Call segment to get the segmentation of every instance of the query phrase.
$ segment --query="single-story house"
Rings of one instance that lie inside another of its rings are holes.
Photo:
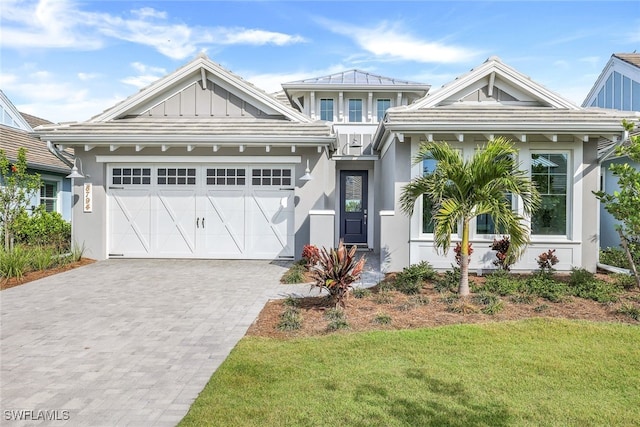
[[[610,109],[621,111],[631,111],[640,112],[640,53],[616,53],[611,56],[583,103],[582,107],[594,107]],[[601,143],[599,157],[602,169],[602,179],[601,186],[604,191],[611,194],[619,189],[616,178],[609,169],[610,165],[627,163],[640,170],[640,164],[633,161],[627,156],[621,157],[615,155],[614,145],[611,141],[605,140]],[[600,215],[600,248],[615,247],[620,246],[620,238],[614,227],[617,222],[601,204]]]
[[[397,202],[403,185],[433,165],[412,165],[412,155],[422,140],[448,141],[460,147],[463,157],[472,155],[477,146],[496,136],[507,136],[517,142],[523,167],[538,181],[547,183],[542,190],[545,209],[533,219],[532,246],[516,269],[533,269],[537,253],[556,248],[563,270],[578,265],[594,270],[597,258],[597,203],[590,191],[598,189],[597,144],[601,138],[621,138],[623,113],[582,109],[532,81],[494,57],[432,94],[428,85],[380,76],[357,70],[283,84],[284,92],[271,96],[202,55],[191,62],[86,122],[39,127],[38,136],[58,149],[74,147],[80,179],[75,179],[75,192],[82,202],[74,205],[73,239],[84,244],[88,255],[97,259],[131,257],[226,258],[260,259],[299,258],[304,244],[334,246],[340,239],[380,255],[384,270],[393,271],[424,259],[439,268],[449,268],[454,256],[436,254],[426,212],[421,204],[412,218],[400,213]],[[472,269],[491,266],[493,232],[490,218],[474,223]]]
[[[30,172],[39,174],[42,180],[42,186],[40,190],[34,197],[29,209],[33,210],[37,205],[44,205],[47,211],[60,213],[65,220],[70,221],[72,200],[71,185],[71,180],[64,177],[69,174],[71,162],[67,158],[60,159],[48,150],[47,145],[33,134],[33,128],[38,126],[52,124],[48,121],[25,113],[20,113],[4,93],[0,90],[0,147],[6,154],[10,161],[16,161],[19,148],[24,147],[27,151],[27,163]]]

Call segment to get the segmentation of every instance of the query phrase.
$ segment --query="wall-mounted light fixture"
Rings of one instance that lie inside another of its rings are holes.
[[[74,163],[70,174],[66,176],[66,178],[83,179],[85,178],[85,174],[84,176],[81,172],[79,172],[77,165],[77,161],[80,161],[80,171],[82,171],[82,164],[81,159],[80,159],[76,157],[74,159]],[[88,175],[86,175],[86,177],[91,177]]]
[[[353,140],[352,141],[349,145],[351,148],[358,148],[362,147],[362,143],[360,139],[359,139],[354,136]]]
[[[305,168],[305,174],[301,177],[300,178],[301,181],[309,181],[313,179],[312,175],[310,174],[309,161],[307,158],[306,170]]]

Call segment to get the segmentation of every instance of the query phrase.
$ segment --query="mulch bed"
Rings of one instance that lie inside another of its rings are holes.
[[[87,258],[81,258],[79,261],[62,266],[46,270],[28,272],[20,279],[13,278],[5,279],[4,278],[0,280],[0,290],[3,290],[28,283],[32,281],[73,269],[82,266],[90,264],[95,262],[95,260]]]
[[[513,302],[510,296],[501,297],[504,307],[502,311],[493,315],[481,313],[483,306],[470,300],[464,306],[457,302],[458,307],[464,309],[463,313],[453,312],[444,297],[449,294],[438,293],[431,285],[426,285],[418,296],[409,296],[396,291],[388,291],[380,292],[377,288],[372,288],[372,294],[363,298],[356,298],[351,294],[347,297],[345,310],[346,318],[349,325],[348,332],[360,332],[374,330],[408,329],[466,323],[479,323],[514,320],[539,317],[546,317],[640,324],[631,318],[616,312],[622,303],[640,306],[640,292],[637,288],[624,293],[618,302],[605,304],[576,297],[568,297],[565,301],[556,303],[537,297],[527,304]],[[302,318],[302,328],[294,331],[280,331],[277,327],[285,307],[285,300],[272,300],[268,302],[248,331],[246,335],[284,339],[297,337],[318,336],[334,333],[327,330],[328,321],[324,316],[325,312],[332,307],[325,296],[303,298],[299,300],[299,307]],[[391,319],[390,324],[380,324],[375,321],[381,315],[388,315]],[[473,277],[469,280],[480,284],[484,278]],[[606,275],[598,275],[600,279]]]

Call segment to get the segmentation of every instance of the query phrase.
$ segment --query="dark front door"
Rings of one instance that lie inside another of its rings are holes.
[[[341,171],[340,176],[340,238],[346,243],[367,244],[367,225],[368,203],[367,199],[368,171]]]

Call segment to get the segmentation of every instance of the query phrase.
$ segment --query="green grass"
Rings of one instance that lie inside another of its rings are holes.
[[[636,326],[561,320],[536,319],[532,320],[475,325],[458,325],[429,329],[343,334],[283,341],[252,337],[243,339],[213,376],[180,425],[185,426],[268,426],[277,425],[300,426],[457,426],[557,425],[568,426],[607,425],[626,426],[637,425],[640,414],[640,328]]]

